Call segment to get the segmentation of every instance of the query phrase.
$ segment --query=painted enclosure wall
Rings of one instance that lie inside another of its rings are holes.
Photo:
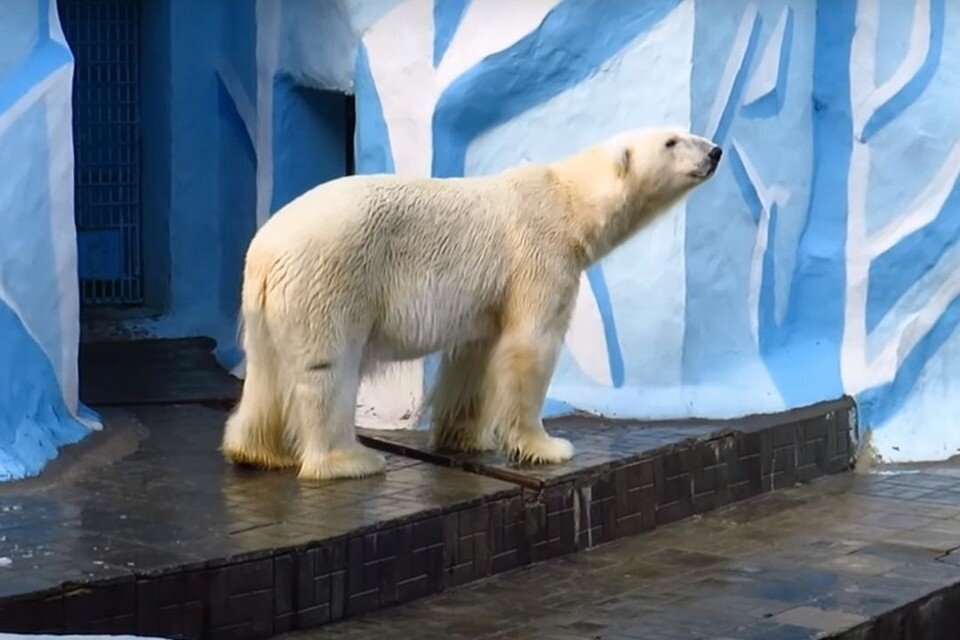
[[[716,140],[726,151],[718,176],[584,276],[575,314],[549,394],[546,414],[579,410],[624,417],[735,416],[790,408],[850,393],[858,399],[861,426],[874,430],[873,444],[887,460],[945,459],[960,449],[960,368],[957,361],[960,278],[956,241],[960,228],[960,118],[960,6],[943,0],[748,1],[744,0],[524,0],[341,0],[256,2],[256,87],[247,97],[230,90],[244,117],[256,160],[256,217],[259,223],[321,174],[321,158],[331,158],[339,130],[325,137],[319,111],[277,106],[303,91],[354,91],[356,98],[356,165],[358,172],[440,176],[485,175],[522,162],[552,161],[627,128],[678,124]],[[366,426],[413,427],[435,364],[429,359],[397,367],[384,378],[364,383],[358,420]],[[277,112],[305,114],[316,129],[314,146],[301,123],[283,127]],[[291,172],[301,158],[310,168]]]
[[[0,0],[0,215],[0,332],[0,481],[36,475],[62,444],[79,441],[98,421],[78,403],[77,351],[79,336],[76,240],[73,219],[73,159],[70,106],[73,59],[65,42],[54,5],[46,0]]]
[[[675,124],[712,138],[726,150],[719,174],[684,203],[585,274],[575,316],[550,392],[549,413],[572,408],[622,417],[730,416],[788,408],[853,393],[859,401],[861,425],[874,430],[875,448],[888,460],[938,459],[960,452],[960,366],[960,301],[960,188],[960,4],[940,0],[747,1],[691,0],[535,0],[409,1],[359,4],[366,12],[356,63],[358,170],[444,176],[487,174],[518,163],[551,161],[626,128]],[[392,379],[366,388],[367,419],[395,424],[412,415],[432,371],[430,361],[408,365]]]
[[[625,128],[678,124],[716,140],[726,151],[717,176],[584,276],[573,322],[549,392],[548,415],[575,409],[622,417],[731,416],[784,409],[850,393],[858,399],[861,425],[874,430],[873,443],[886,460],[945,459],[960,450],[960,354],[960,256],[956,240],[960,232],[960,4],[942,0],[522,0],[213,0],[169,0],[145,4],[144,56],[144,230],[155,239],[167,291],[163,316],[129,322],[134,331],[154,336],[213,335],[221,362],[242,376],[242,356],[233,340],[243,251],[256,226],[300,192],[347,171],[345,91],[356,94],[355,164],[358,172],[445,176],[488,174],[519,163],[553,161]],[[70,96],[71,59],[50,0],[0,0],[0,169],[0,221],[15,233],[0,234],[0,478],[35,474],[60,445],[83,437],[76,383],[77,316],[75,235],[72,223]],[[366,426],[412,427],[435,365],[430,359],[401,366],[384,378],[364,383],[359,417]]]

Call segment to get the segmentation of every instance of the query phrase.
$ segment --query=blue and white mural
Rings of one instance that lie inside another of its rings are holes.
[[[733,416],[798,406],[850,393],[859,400],[861,424],[874,430],[873,444],[886,460],[945,459],[960,450],[960,365],[960,335],[954,329],[960,316],[960,264],[956,248],[960,225],[960,72],[960,6],[941,0],[749,1],[661,0],[657,2],[557,0],[523,2],[407,0],[393,3],[364,31],[357,59],[359,170],[443,176],[486,174],[520,162],[553,160],[624,128],[682,124],[723,144],[727,158],[719,175],[675,211],[587,273],[573,324],[550,393],[550,412],[573,408],[610,415],[640,417]],[[418,365],[407,370],[407,397],[414,400],[425,371]],[[399,388],[395,380],[372,393],[379,399]]]
[[[343,174],[344,105],[333,91],[356,93],[356,162],[358,171],[443,176],[487,174],[518,163],[551,161],[623,129],[667,124],[685,126],[722,144],[726,153],[718,176],[585,276],[572,325],[550,391],[549,414],[577,409],[621,417],[728,417],[784,409],[852,393],[878,452],[887,460],[943,459],[960,451],[960,355],[960,186],[960,4],[943,0],[522,0],[223,0],[205,3],[171,0],[145,4],[152,24],[143,46],[166,48],[170,55],[148,56],[145,70],[165,79],[144,89],[145,118],[155,118],[145,135],[144,160],[170,167],[144,183],[144,217],[162,209],[170,243],[169,311],[165,316],[132,323],[150,336],[213,335],[220,341],[219,356],[230,368],[242,359],[233,342],[240,259],[253,228],[311,184]],[[35,474],[61,445],[88,432],[76,394],[77,299],[71,180],[70,85],[72,65],[51,0],[0,0],[0,219],[17,233],[0,234],[0,478]],[[434,367],[430,360],[402,366],[361,389],[360,421],[367,426],[412,426]]]
[[[54,4],[47,1],[1,0],[0,9],[0,219],[4,231],[0,233],[0,481],[37,474],[62,444],[79,441],[98,422],[78,402],[77,352],[79,337],[76,242],[73,220],[73,160],[70,105],[73,59],[66,45]]]

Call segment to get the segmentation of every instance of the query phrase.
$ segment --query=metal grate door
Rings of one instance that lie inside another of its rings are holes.
[[[66,37],[76,60],[73,94],[73,122],[75,157],[75,206],[78,242],[81,301],[85,306],[122,306],[143,304],[143,277],[140,194],[139,31],[139,0],[59,0],[59,9]]]

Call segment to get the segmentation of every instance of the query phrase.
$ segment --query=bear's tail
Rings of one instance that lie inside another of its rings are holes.
[[[246,359],[244,384],[239,404],[228,419],[221,448],[226,457],[236,463],[271,468],[291,466],[295,463],[285,443],[283,433],[285,397],[279,358],[266,319],[266,293],[268,269],[256,268],[249,261],[245,270],[242,296],[241,335]]]

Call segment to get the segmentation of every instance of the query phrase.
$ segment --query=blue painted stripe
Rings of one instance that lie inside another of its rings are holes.
[[[886,316],[896,303],[919,279],[933,268],[960,237],[960,181],[954,186],[937,217],[928,225],[910,234],[877,258],[870,264],[867,301],[867,326],[870,331]]]
[[[778,77],[775,90],[777,107],[775,112],[779,113],[782,108],[786,94],[786,88],[789,72],[789,65],[793,44],[794,22],[794,13],[792,7],[788,7],[784,35],[778,68]]]
[[[73,61],[72,55],[67,48],[53,41],[47,39],[36,47],[28,58],[0,84],[0,113],[6,111],[24,96],[37,84],[57,70]]]
[[[773,280],[774,242],[768,244],[761,295],[760,338],[762,353],[771,375],[788,406],[795,406],[842,393],[839,359],[844,320],[847,178],[852,147],[852,124],[848,65],[837,62],[849,60],[855,24],[855,2],[844,1],[817,4],[813,71],[814,137],[813,153],[814,171],[805,224],[799,241],[786,312],[780,326],[776,324]],[[770,225],[777,225],[772,216]]]
[[[49,20],[50,0],[39,0],[38,5],[38,44],[42,45],[43,44],[50,39],[50,22]]]
[[[439,65],[450,43],[471,0],[434,0],[434,42],[433,63],[435,67]]]
[[[438,99],[433,121],[434,154],[433,175],[440,177],[463,176],[467,148],[478,135],[557,95],[589,77],[604,62],[640,34],[651,28],[679,4],[680,0],[665,0],[654,2],[639,2],[635,0],[564,0],[549,13],[538,28],[507,49],[489,56],[452,83]]]
[[[794,22],[794,16],[792,7],[788,7],[783,39],[781,46],[778,64],[777,79],[773,90],[751,104],[744,107],[741,112],[746,116],[752,118],[768,118],[780,113],[784,104],[786,93],[786,87],[793,40]]]
[[[66,408],[53,366],[41,347],[31,337],[17,314],[0,300],[0,481],[37,475],[49,459],[56,457],[59,446],[77,442],[88,434],[88,430],[71,416]]]
[[[940,63],[943,46],[945,18],[945,0],[931,0],[930,7],[930,17],[931,31],[929,48],[925,59],[917,73],[902,88],[874,113],[865,125],[862,134],[862,140],[866,141],[899,115],[908,107],[916,101],[930,83]]]
[[[382,107],[370,67],[368,55],[365,47],[361,42],[357,56],[355,80],[356,111],[355,153],[356,172],[364,174],[387,173],[394,173],[395,169],[388,130],[383,115]]]
[[[778,222],[778,206],[773,202],[769,215],[767,234],[767,242],[762,259],[762,266],[760,288],[758,303],[759,307],[758,320],[759,347],[762,354],[770,354],[782,345],[781,329],[777,324],[775,311],[776,307],[775,275],[776,259],[776,242]],[[733,147],[729,156],[731,169],[740,192],[754,222],[759,227],[762,205],[755,185],[749,177],[739,152]]]
[[[762,22],[761,15],[756,13],[742,62],[735,76],[734,83],[718,124],[712,139],[717,145],[722,145],[733,121],[738,106],[742,100],[742,96],[753,60],[755,56],[759,41],[760,28]]]
[[[749,176],[739,152],[736,147],[732,147],[731,151],[728,155],[729,159],[729,164],[742,197],[749,210],[752,218],[755,224],[759,224],[762,208],[762,204],[755,186]]]
[[[22,61],[18,68],[0,83],[0,113],[6,111],[39,82],[61,67],[73,61],[73,56],[69,49],[50,38],[49,4],[50,0],[40,0],[37,7],[38,13],[37,40],[30,55]]]
[[[250,137],[249,132],[237,107],[236,102],[224,83],[220,73],[217,73],[218,112],[222,121],[226,123],[240,142],[240,146],[248,160],[255,165],[257,161],[254,141]]]
[[[617,334],[612,304],[601,266],[597,264],[587,269],[586,274],[594,296],[596,300],[603,324],[605,340],[612,383],[615,388],[622,387],[625,381],[625,371],[624,362]]]
[[[930,330],[917,344],[899,366],[893,380],[886,384],[863,392],[857,396],[860,418],[864,426],[871,428],[881,428],[901,409],[917,383],[927,362],[946,342],[960,324],[960,296],[952,301]],[[950,398],[943,398],[941,402],[949,402]]]
[[[758,303],[759,308],[758,317],[758,332],[759,346],[761,354],[769,354],[782,345],[784,337],[777,322],[775,311],[777,307],[775,281],[777,227],[779,223],[778,208],[776,204],[772,204],[769,214],[767,243],[762,260],[762,270]]]
[[[273,159],[274,171],[271,210],[276,211],[318,184],[344,176],[346,172],[346,157],[344,151],[348,133],[345,124],[346,98],[341,92],[320,90],[298,85],[288,75],[274,77],[273,138]]]

